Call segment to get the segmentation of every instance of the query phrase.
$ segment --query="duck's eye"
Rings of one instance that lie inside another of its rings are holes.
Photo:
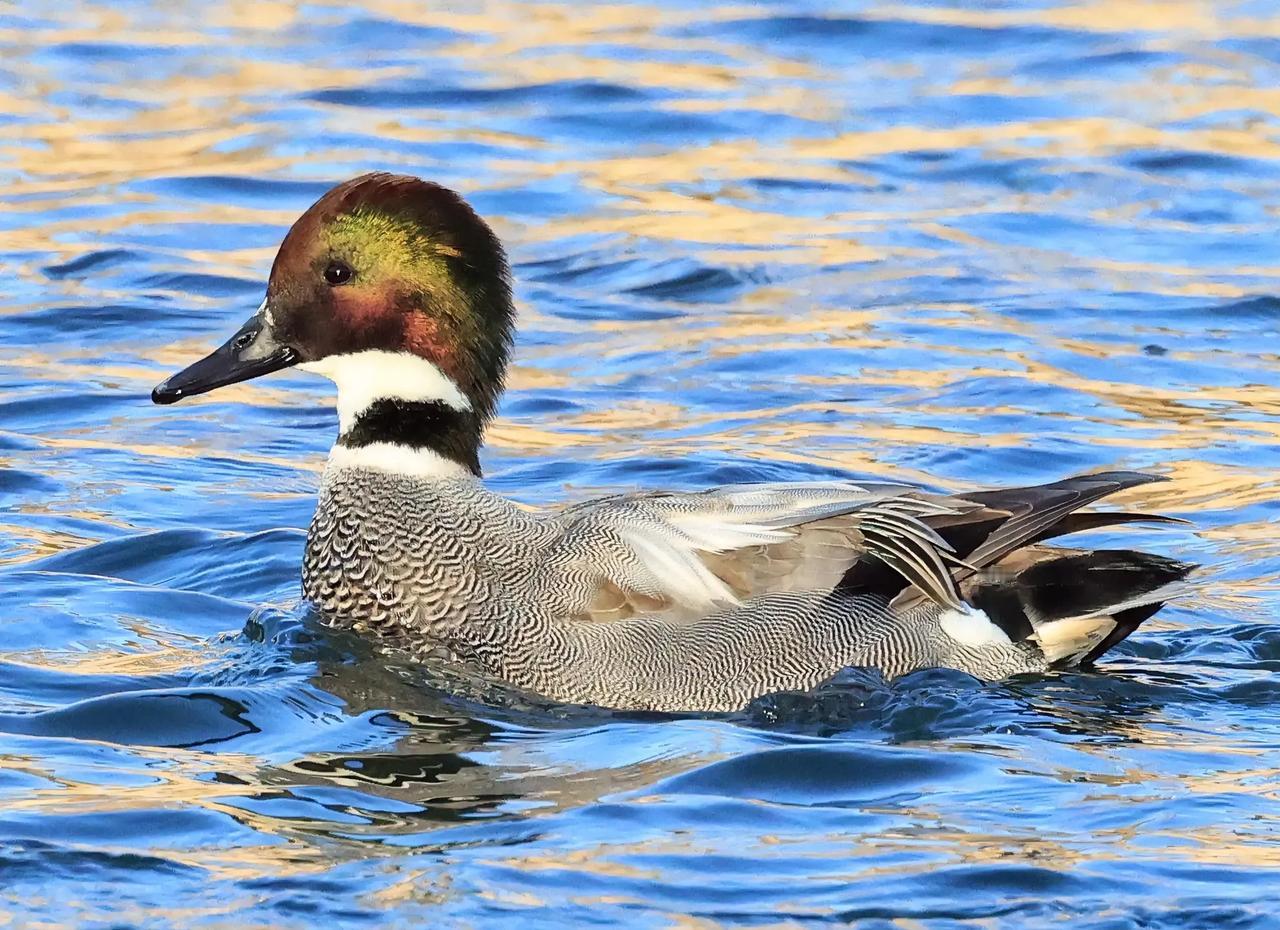
[[[332,286],[338,286],[349,282],[353,276],[353,271],[351,267],[344,262],[335,260],[330,262],[324,271],[324,277],[327,283]]]

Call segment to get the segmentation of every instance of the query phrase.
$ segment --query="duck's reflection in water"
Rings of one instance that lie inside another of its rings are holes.
[[[588,805],[607,795],[642,788],[721,756],[714,746],[696,747],[696,733],[658,743],[620,738],[618,728],[648,729],[648,715],[620,714],[598,709],[550,704],[496,683],[466,676],[444,665],[398,664],[344,633],[332,632],[333,641],[322,650],[332,655],[332,642],[341,642],[342,657],[319,660],[308,684],[341,705],[343,715],[359,719],[382,738],[367,749],[304,752],[289,760],[259,769],[260,792],[318,803],[321,809],[308,811],[295,826],[335,833],[344,838],[384,839],[392,834],[416,834],[479,819],[523,821],[533,815]],[[295,652],[304,661],[316,647],[310,643]]]

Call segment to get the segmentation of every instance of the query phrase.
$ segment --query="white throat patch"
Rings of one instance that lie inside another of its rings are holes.
[[[412,353],[377,350],[367,350],[353,353],[330,356],[317,361],[298,364],[298,368],[327,377],[338,386],[337,408],[341,433],[353,428],[357,416],[377,400],[436,401],[459,411],[471,411],[470,401],[457,385],[433,363]]]

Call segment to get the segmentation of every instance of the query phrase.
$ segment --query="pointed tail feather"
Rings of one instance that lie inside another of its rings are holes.
[[[979,567],[995,562],[1004,555],[1030,543],[1046,532],[1053,536],[1052,530],[1068,516],[1083,507],[1118,491],[1143,484],[1167,479],[1157,476],[1134,472],[1106,472],[1079,476],[1039,487],[961,495],[966,499],[1012,511],[1013,515],[965,557],[966,561]]]

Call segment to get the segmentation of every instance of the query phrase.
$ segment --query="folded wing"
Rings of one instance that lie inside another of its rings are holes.
[[[639,494],[594,501],[569,509],[561,516],[562,530],[544,561],[562,576],[566,613],[579,619],[604,621],[650,613],[687,622],[764,593],[783,591],[832,591],[861,557],[873,556],[914,589],[943,606],[958,606],[961,600],[950,568],[957,563],[950,544],[927,522],[934,518],[956,516],[979,505],[925,496],[911,486],[833,482],[738,485],[689,494]]]

